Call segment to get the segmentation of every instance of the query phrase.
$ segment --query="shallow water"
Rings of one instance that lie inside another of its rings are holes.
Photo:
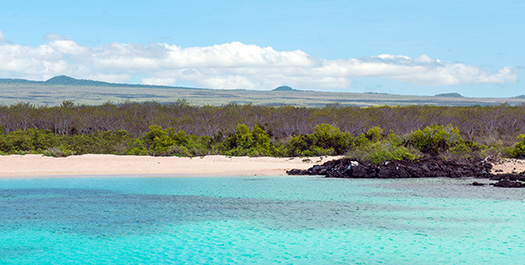
[[[318,264],[459,264],[521,264],[525,256],[525,215],[524,206],[525,190],[469,186],[472,180],[440,179],[364,180],[309,177],[133,178],[113,178],[29,179],[0,181],[0,263],[25,264],[74,263],[104,263],[247,264],[251,263]]]

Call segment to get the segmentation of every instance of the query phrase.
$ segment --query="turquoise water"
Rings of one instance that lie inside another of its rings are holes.
[[[500,189],[492,187],[476,187],[468,185],[473,180],[431,179],[384,180],[331,179],[316,177],[305,177],[137,178],[116,177],[112,178],[87,178],[0,180],[0,263],[17,264],[109,263],[124,264],[170,263],[179,264],[462,264],[523,264],[525,256],[525,189]]]

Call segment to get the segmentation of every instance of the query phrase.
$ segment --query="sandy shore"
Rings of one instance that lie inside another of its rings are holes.
[[[256,175],[267,176],[273,175],[277,176],[286,174],[285,171],[293,168],[306,169],[317,163],[321,163],[340,157],[322,157],[304,158],[238,157],[210,156],[189,158],[167,157],[133,156],[99,155],[91,155],[71,156],[63,158],[56,158],[39,155],[10,155],[8,156],[0,156],[0,177],[5,178],[30,177],[75,176],[139,175],[146,176],[156,175],[173,176],[252,176]]]
[[[525,172],[525,160],[521,159],[505,159],[501,161],[501,162],[493,164],[492,173],[498,174],[501,173],[520,173]]]
[[[293,168],[306,169],[316,164],[320,164],[332,159],[336,159],[341,157],[282,158],[262,157],[240,157],[210,156],[189,158],[169,157],[98,155],[91,155],[71,156],[63,158],[56,158],[39,155],[10,155],[8,156],[0,156],[0,178],[41,177],[88,176],[110,176],[121,175],[128,176],[132,175],[147,176],[268,176],[286,175],[285,171]],[[525,171],[525,160],[508,159],[493,165],[492,173],[520,173]]]

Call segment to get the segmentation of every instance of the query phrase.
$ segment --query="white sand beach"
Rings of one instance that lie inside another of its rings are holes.
[[[217,155],[191,158],[185,157],[122,156],[112,155],[92,155],[94,154],[57,158],[30,154],[28,155],[16,155],[0,156],[0,178],[14,178],[29,177],[33,178],[46,177],[58,177],[91,176],[96,177],[121,175],[126,176],[250,176],[275,176],[286,175],[285,171],[295,168],[300,169],[306,169],[316,164],[320,164],[333,159],[342,158],[337,156],[329,157],[289,158],[259,157],[229,157]],[[507,159],[495,164],[492,170],[493,173],[519,173],[525,171],[525,160]]]
[[[525,160],[521,159],[505,159],[497,163],[493,164],[492,173],[496,174],[507,173],[520,173],[525,172]]]
[[[92,176],[138,175],[143,176],[252,176],[273,176],[286,175],[285,171],[295,168],[300,169],[306,169],[317,164],[341,157],[282,158],[264,157],[235,157],[217,156],[193,157],[193,158],[138,156],[92,155],[71,156],[63,158],[48,157],[41,155],[11,155],[7,156],[0,156],[0,178],[39,177]]]

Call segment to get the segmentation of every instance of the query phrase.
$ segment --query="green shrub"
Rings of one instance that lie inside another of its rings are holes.
[[[420,156],[417,150],[411,150],[407,147],[394,145],[387,141],[380,141],[378,142],[370,143],[366,146],[362,146],[350,152],[348,156],[362,160],[362,161],[372,163],[378,165],[387,161],[409,160],[413,160]]]
[[[147,148],[145,145],[144,141],[141,139],[134,139],[128,143],[128,145],[127,150],[128,148],[127,154],[130,155],[148,155],[149,153]]]
[[[286,153],[290,156],[313,156],[336,155],[341,155],[347,152],[350,146],[350,140],[351,138],[349,134],[341,132],[339,128],[326,124],[322,124],[315,126],[313,134],[305,135],[292,136],[286,146]]]
[[[269,136],[263,128],[256,124],[255,124],[251,132],[245,124],[239,124],[236,129],[235,133],[225,139],[221,146],[224,155],[238,156],[255,156],[272,155],[275,153],[275,149],[273,145],[271,145]]]
[[[87,134],[68,136],[63,136],[64,141],[72,152],[77,155],[84,154],[126,154],[128,151],[128,142],[132,141],[133,138],[131,134],[124,130],[118,130],[114,131],[97,132],[93,134]]]
[[[21,152],[27,152],[33,150],[34,150],[33,141],[30,131],[17,130],[12,132],[11,132],[7,135],[7,139],[9,143],[10,148],[10,152],[16,153]]]
[[[45,156],[60,157],[66,157],[74,154],[72,150],[69,149],[63,145],[61,145],[57,147],[52,147],[45,150],[43,153]]]
[[[512,157],[517,158],[525,157],[525,135],[521,134],[517,137],[517,141],[511,149],[510,153]]]
[[[378,142],[382,140],[382,135],[383,131],[379,126],[375,126],[371,128],[365,134],[365,136],[369,141],[374,142]]]
[[[459,129],[449,124],[445,128],[441,125],[434,125],[425,127],[423,130],[418,129],[417,131],[413,131],[408,137],[408,144],[413,146],[417,149],[424,153],[432,155],[438,155],[440,152],[447,151],[452,147],[464,141],[462,137],[461,137]]]

